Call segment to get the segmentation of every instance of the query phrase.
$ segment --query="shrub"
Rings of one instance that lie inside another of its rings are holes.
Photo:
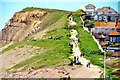
[[[94,21],[88,20],[85,21],[85,26],[88,28],[93,28],[94,26]]]
[[[78,17],[81,16],[85,15],[86,13],[87,12],[83,11],[83,9],[80,9],[76,10],[73,14]]]

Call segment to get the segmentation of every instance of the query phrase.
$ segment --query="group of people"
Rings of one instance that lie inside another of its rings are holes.
[[[75,64],[76,65],[81,65],[81,62],[79,60],[79,56],[74,56],[74,59],[67,65],[72,66]],[[86,67],[90,68],[90,62],[87,62]],[[82,53],[81,52],[80,57],[84,57],[84,54]]]
[[[81,65],[81,62],[79,60],[79,56],[74,56],[74,61],[72,62],[76,65]]]
[[[74,59],[72,60],[71,61],[68,65],[71,66],[75,65],[73,64],[77,65],[81,65],[81,63],[79,59],[81,56],[81,58],[85,56],[84,55],[82,52],[79,56],[74,56]],[[79,39],[75,38],[73,38],[71,39],[74,44],[75,42],[76,48],[78,46],[77,43],[80,42]],[[90,62],[87,62],[86,67],[90,68]],[[70,42],[68,46],[70,47],[73,47],[73,44],[71,43]]]
[[[72,66],[75,64],[76,65],[81,65],[81,62],[79,60],[79,56],[74,56],[74,60],[70,60],[72,61],[67,65]]]

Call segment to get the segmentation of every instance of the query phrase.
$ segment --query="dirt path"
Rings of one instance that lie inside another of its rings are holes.
[[[81,53],[78,46],[78,39],[76,37],[77,33],[78,34],[76,30],[72,30],[71,33],[71,39],[75,39],[75,41],[72,41],[73,45],[73,52],[74,56],[78,56],[80,61],[83,65],[83,67],[82,67],[84,71],[83,72],[81,77],[83,77],[84,75],[84,78],[92,78],[90,77],[95,78],[99,78],[101,76],[102,72],[102,70],[97,66],[91,64],[89,69],[88,67],[87,69],[86,64],[91,61],[85,59],[84,57],[80,57]],[[85,76],[85,75],[86,75],[87,76]]]

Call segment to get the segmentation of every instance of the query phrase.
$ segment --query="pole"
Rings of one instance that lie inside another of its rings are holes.
[[[104,80],[106,80],[106,61],[105,63],[106,59],[106,51],[105,49],[104,56]]]

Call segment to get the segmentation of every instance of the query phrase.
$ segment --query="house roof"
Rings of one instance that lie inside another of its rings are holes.
[[[114,31],[109,34],[110,35],[120,35],[120,32],[117,32],[117,29],[120,29],[120,24],[119,24],[116,26],[115,27]]]
[[[89,4],[84,7],[86,8],[96,8],[94,5],[90,4]]]
[[[98,8],[98,9],[94,11],[96,12],[108,12],[117,13],[113,8],[109,7],[103,7],[102,8]]]
[[[94,28],[115,28],[115,22],[95,22],[94,24]]]
[[[106,14],[99,14],[101,15],[97,15],[100,16],[109,16]]]
[[[116,16],[116,17],[120,16],[120,14],[116,13],[118,14],[113,13],[115,14],[101,14],[97,16]]]

